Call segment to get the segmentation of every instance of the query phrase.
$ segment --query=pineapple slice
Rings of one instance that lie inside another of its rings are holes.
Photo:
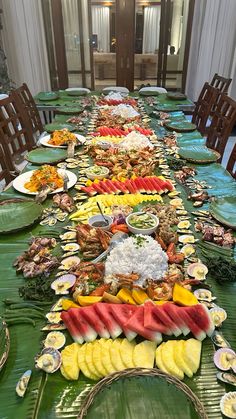
[[[162,349],[162,359],[164,366],[170,374],[177,378],[181,380],[184,378],[184,374],[182,370],[178,367],[174,360],[174,352],[175,342],[177,341],[167,341]]]
[[[153,368],[155,355],[156,343],[154,342],[149,341],[145,340],[135,346],[133,354],[133,362],[135,366],[136,367],[149,368]]]
[[[176,342],[174,350],[174,358],[175,362],[177,365],[187,376],[191,378],[193,376],[193,372],[185,361],[183,351],[184,353],[185,347],[185,341],[181,340]]]
[[[110,354],[111,362],[116,372],[117,371],[121,371],[125,369],[126,368],[122,361],[122,359],[120,353],[120,348],[122,340],[117,338],[111,344],[109,350],[110,350]]]
[[[126,338],[122,340],[120,347],[120,353],[122,361],[125,366],[125,368],[134,368],[135,366],[133,362],[133,354],[135,346],[135,341],[129,342]]]
[[[98,380],[98,376],[97,378],[96,374],[92,373],[91,372],[87,365],[85,358],[86,348],[88,344],[86,343],[80,346],[78,353],[78,361],[79,367],[82,372],[84,375],[85,376],[93,380]]]
[[[184,359],[189,368],[191,369],[193,373],[196,373],[198,369],[200,364],[201,352],[202,342],[192,338],[185,341],[184,342],[184,349],[183,353]]]
[[[157,346],[156,353],[156,364],[158,368],[162,371],[166,373],[169,373],[167,369],[165,367],[162,361],[162,351],[165,344],[166,343],[162,343],[158,348]]]
[[[61,372],[64,377],[69,380],[77,380],[79,376],[78,354],[78,353],[80,346],[80,345],[76,343],[66,346],[61,352],[61,357],[62,361],[61,368]]]
[[[87,344],[85,352],[85,361],[90,372],[92,374],[96,376],[97,376],[98,379],[103,377],[99,374],[98,370],[97,370],[93,361],[93,349],[95,344],[96,346],[96,341],[95,341]]]
[[[107,376],[108,375],[116,371],[113,366],[111,361],[110,352],[110,347],[112,344],[112,339],[107,339],[103,344],[103,346],[101,354],[101,362],[103,366],[103,367],[106,371]]]
[[[104,342],[106,342],[106,340],[102,338],[98,341],[95,341],[95,343],[93,347],[93,351],[92,355],[93,359],[93,363],[95,368],[98,372],[99,376],[104,377],[107,375],[107,372],[102,363],[101,359],[102,355],[102,351],[104,351]]]

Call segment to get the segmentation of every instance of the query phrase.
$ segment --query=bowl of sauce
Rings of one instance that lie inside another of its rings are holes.
[[[96,228],[100,228],[103,230],[109,230],[111,225],[113,221],[112,217],[108,216],[109,215],[104,215],[104,216],[107,221],[107,224],[101,214],[98,214],[93,216],[88,219],[88,223],[91,227]]]

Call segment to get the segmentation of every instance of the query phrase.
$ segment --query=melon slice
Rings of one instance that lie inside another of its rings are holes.
[[[155,317],[165,325],[166,325],[171,332],[177,337],[178,336],[182,333],[181,329],[173,322],[171,318],[163,309],[163,307],[166,305],[158,306],[155,305],[154,307],[154,311],[153,312]]]
[[[74,341],[81,344],[84,342],[84,338],[83,337],[79,331],[76,325],[68,312],[65,311],[61,313],[61,318],[66,326],[70,334]]]
[[[93,349],[95,344],[96,346],[96,340],[95,342],[91,342],[86,345],[85,356],[85,361],[90,372],[90,374],[95,375],[97,378],[98,379],[102,378],[102,375],[100,375],[93,361]]]
[[[162,337],[161,333],[153,331],[153,330],[145,328],[144,325],[144,307],[139,305],[138,310],[135,311],[133,315],[128,321],[125,325],[127,327],[145,338],[149,340],[154,342],[159,343],[162,341]]]
[[[115,339],[111,344],[109,350],[110,350],[110,354],[111,362],[116,372],[117,371],[121,371],[125,369],[126,368],[123,362],[122,361],[121,355],[120,353],[121,339]]]
[[[79,348],[78,355],[78,364],[80,369],[84,375],[85,376],[90,379],[95,380],[99,379],[98,378],[95,374],[91,373],[90,369],[88,367],[85,359],[85,355],[87,343],[85,344],[84,344]]]
[[[102,351],[104,350],[104,339],[100,339],[100,340],[94,342],[93,353],[92,352],[93,363],[96,371],[97,371],[99,376],[104,377],[107,375],[107,372],[102,363],[101,359],[102,355]]]
[[[80,309],[74,308],[70,308],[72,309],[69,309],[68,313],[78,330],[81,335],[86,342],[90,342],[94,341],[97,337],[97,333],[81,315],[80,317]]]
[[[196,339],[200,340],[201,341],[205,339],[206,335],[206,334],[190,316],[186,310],[186,307],[180,307],[179,310],[180,317],[182,318],[184,322],[190,330]],[[193,306],[191,306],[191,310]]]
[[[196,373],[200,365],[201,353],[202,343],[199,341],[195,339],[189,339],[185,341],[184,342],[184,352],[183,350],[184,355],[184,359],[187,364],[191,370],[195,373]]]
[[[148,368],[153,368],[154,364],[155,357],[156,343],[145,340],[135,346],[133,354],[133,362],[135,366],[135,367]]]
[[[165,303],[162,308],[168,315],[172,320],[179,328],[185,336],[190,333],[190,329],[188,328],[183,320],[179,314],[179,306],[178,308],[175,304],[169,303]]]
[[[157,347],[156,352],[156,364],[159,369],[164,372],[169,374],[168,370],[165,367],[162,360],[162,350],[164,347],[165,343],[164,342],[159,346]]]
[[[110,305],[111,304],[103,303],[98,303],[94,305],[94,307],[96,312],[102,321],[105,325],[112,339],[116,339],[122,332],[122,330],[118,323],[114,319]]]
[[[155,307],[153,303],[151,302],[146,302],[144,305],[144,327],[167,335],[171,335],[172,333],[168,327],[161,322],[154,314]]]
[[[110,305],[111,310],[114,317],[117,322],[121,328],[122,328],[123,332],[128,340],[131,341],[137,336],[137,333],[133,331],[127,327],[125,325],[129,319],[138,308],[137,307],[137,306],[126,304],[119,304],[114,305]]]
[[[184,374],[182,370],[182,369],[179,368],[174,359],[174,351],[175,341],[167,341],[162,349],[162,359],[164,366],[169,373],[170,374],[177,378],[181,380],[184,378]]]
[[[210,337],[212,334],[215,328],[212,320],[208,310],[203,304],[197,304],[197,305],[185,308],[186,311],[197,325]]]
[[[134,368],[135,366],[133,362],[133,354],[135,346],[135,341],[129,342],[129,340],[125,338],[125,339],[122,340],[120,347],[120,353],[122,361],[125,366],[125,368]]]
[[[112,343],[112,340],[110,339],[105,341],[104,340],[103,347],[101,353],[101,360],[103,367],[106,371],[107,375],[108,375],[116,371],[113,366],[111,361],[110,352],[110,347]]]
[[[176,341],[174,351],[174,359],[176,364],[187,376],[191,378],[193,376],[193,372],[192,371],[189,367],[187,363],[186,364],[184,355],[185,347],[185,342],[182,340],[178,341]]]
[[[104,324],[100,319],[98,315],[95,310],[94,306],[90,306],[88,307],[79,309],[79,313],[90,325],[97,333],[101,338],[109,339],[110,337],[110,335],[107,329]]]

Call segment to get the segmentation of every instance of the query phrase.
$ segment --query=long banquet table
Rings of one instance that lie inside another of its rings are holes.
[[[0,373],[0,419],[34,419],[76,418],[82,401],[95,383],[81,375],[78,381],[72,382],[65,380],[58,371],[54,374],[47,374],[34,369],[34,357],[40,350],[44,334],[40,330],[45,324],[44,320],[37,320],[35,329],[28,325],[19,325],[10,327],[10,334],[11,344],[9,357],[3,369]],[[53,228],[45,227],[38,224],[19,232],[0,236],[0,264],[1,268],[0,285],[0,313],[4,313],[5,308],[2,302],[3,298],[12,298],[19,299],[18,290],[26,281],[21,274],[16,274],[12,264],[15,258],[28,248],[29,239],[33,236],[44,235],[58,238],[63,226],[69,223],[67,219],[64,223],[57,223]],[[225,391],[231,388],[219,383],[216,378],[216,369],[213,363],[213,344],[208,337],[203,343],[201,367],[193,379],[185,378],[184,382],[190,387],[203,403],[209,418],[222,418],[218,404]],[[235,306],[236,283],[227,283],[221,285],[215,281],[213,277],[208,276],[207,281],[213,294],[217,296],[217,304],[227,311],[228,317],[222,328],[225,338],[229,341],[232,347],[236,349]],[[205,181],[212,186],[210,193],[217,196],[222,196],[226,194],[236,195],[236,183],[219,163],[209,164],[190,164],[197,169],[197,178]],[[33,374],[26,395],[23,399],[19,399],[15,392],[15,386],[20,377],[28,369],[33,369]],[[178,140],[178,144],[201,144],[205,141],[197,131],[184,134]],[[187,190],[177,183],[176,189],[180,190],[184,205],[193,220],[191,213],[193,209],[192,202],[187,200]],[[164,127],[158,125],[156,118],[151,118],[150,127],[154,129],[158,137],[162,137],[166,131]],[[11,187],[0,195],[0,200],[15,197],[22,197],[22,194],[18,193]],[[172,119],[182,117],[180,112],[172,114]],[[31,164],[27,164],[26,170],[31,170],[37,168]],[[51,200],[49,197],[44,204],[44,207],[50,206]],[[209,204],[205,204],[203,208],[207,208]],[[75,174],[77,169],[71,169]],[[162,174],[157,169],[157,174]],[[67,343],[71,342],[69,337]],[[147,105],[146,109],[151,110]]]

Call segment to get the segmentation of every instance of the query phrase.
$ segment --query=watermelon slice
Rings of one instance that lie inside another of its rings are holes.
[[[157,193],[156,192],[156,189],[153,184],[150,178],[148,177],[146,177],[145,180],[146,183],[148,184],[150,192],[153,194]]]
[[[107,192],[103,192],[105,191],[98,185],[99,184],[93,183],[93,187],[96,192],[100,194],[107,194]]]
[[[139,190],[135,183],[133,179],[131,179],[130,182],[135,192],[135,193],[139,193]]]
[[[122,330],[118,323],[114,319],[110,305],[111,304],[103,303],[95,303],[94,306],[96,312],[102,321],[105,325],[112,338],[112,339],[116,339],[122,332]]]
[[[115,180],[113,180],[114,185],[122,192],[126,194],[127,193],[129,193],[129,191],[126,187],[124,183],[124,182],[119,181]]]
[[[190,333],[190,329],[188,328],[179,314],[179,307],[174,304],[170,303],[167,303],[163,304],[162,308],[169,316],[172,320],[179,328],[185,336]]]
[[[110,335],[107,329],[104,324],[100,319],[98,315],[95,310],[93,305],[91,305],[91,306],[78,309],[79,310],[79,314],[89,323],[101,338],[108,339],[110,338]]]
[[[120,193],[121,189],[119,187],[118,189],[114,182],[108,179],[106,179],[105,182],[109,187],[111,191],[112,189],[115,194],[116,194]]]
[[[113,316],[121,328],[122,328],[123,332],[129,341],[132,341],[137,335],[138,334],[125,326],[125,324],[138,308],[137,306],[128,304],[110,304]]]
[[[146,339],[153,341],[159,344],[162,340],[162,336],[161,333],[148,329],[144,327],[144,307],[139,305],[138,310],[136,310],[125,325],[127,327],[142,336]]]
[[[140,179],[139,177],[133,180],[133,181],[135,185],[138,192],[141,193],[145,192],[145,190],[141,182],[140,183]]]
[[[64,311],[61,314],[61,318],[65,324],[71,336],[75,342],[81,344],[84,342],[84,338],[83,337],[79,332],[75,324],[71,318],[68,312]]]
[[[160,179],[156,178],[158,177],[153,177],[152,179],[152,183],[154,183],[156,190],[156,192],[157,190],[159,194],[163,194],[164,192],[164,190],[159,182]]]
[[[169,191],[172,191],[174,188],[173,184],[169,181],[167,180],[165,180],[166,186]]]
[[[163,192],[158,183],[156,182],[155,181],[155,177],[150,177],[149,180],[153,186],[156,192],[162,194],[160,193],[164,193]]]
[[[114,194],[114,193],[109,187],[106,183],[107,182],[101,181],[99,183],[99,187],[103,189],[104,191],[104,193],[110,194]]]
[[[170,329],[157,318],[154,314],[155,305],[151,302],[146,302],[148,303],[144,304],[144,327],[158,332],[167,335],[171,335],[172,333]]]
[[[90,342],[94,341],[97,337],[97,333],[96,332],[89,324],[80,314],[80,309],[74,308],[72,308],[68,310],[69,315],[72,321],[73,321],[79,332],[83,337],[86,342]]]
[[[81,191],[85,192],[86,193],[90,196],[96,195],[97,192],[96,192],[92,186],[88,187],[81,187]]]
[[[190,330],[196,339],[200,340],[201,341],[205,339],[206,335],[206,334],[191,317],[186,310],[186,307],[180,307],[179,310],[179,314],[181,318],[182,318],[186,325]],[[190,306],[193,307],[195,306]]]
[[[128,179],[126,179],[125,183],[124,181],[125,185],[131,194],[135,194],[135,189],[134,189],[132,184],[130,180]]]
[[[177,337],[177,336],[181,335],[182,331],[179,328],[176,323],[172,321],[171,317],[163,310],[163,306],[155,306],[153,312],[155,317],[165,325],[166,325],[171,332]]]
[[[207,336],[211,337],[212,333],[213,333],[215,328],[209,313],[208,309],[202,304],[198,304],[190,307],[185,307],[186,311],[190,316],[195,323],[205,332],[206,332]]]

